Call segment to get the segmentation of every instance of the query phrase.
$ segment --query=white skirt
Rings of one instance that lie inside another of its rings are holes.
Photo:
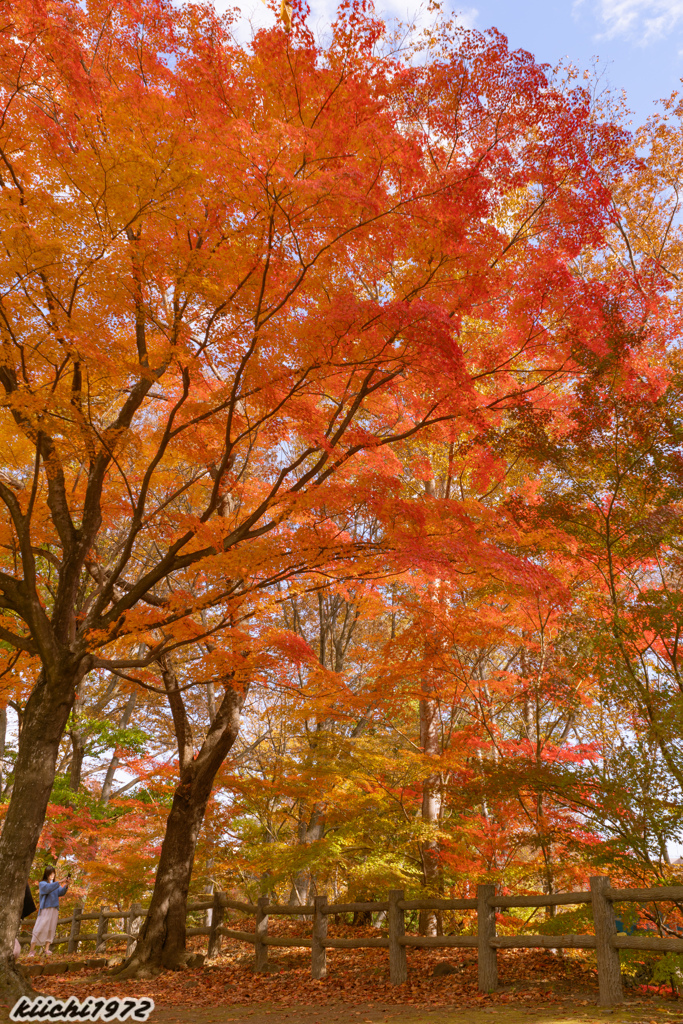
[[[41,945],[51,943],[54,938],[57,926],[59,912],[57,908],[45,908],[40,911],[33,930],[31,943]]]

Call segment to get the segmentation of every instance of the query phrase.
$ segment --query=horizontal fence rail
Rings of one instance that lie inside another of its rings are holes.
[[[187,903],[187,913],[210,912],[210,922],[201,927],[187,926],[186,935],[208,937],[207,958],[214,958],[221,950],[223,938],[253,945],[255,971],[268,969],[268,946],[311,949],[311,974],[316,980],[326,977],[326,949],[382,948],[388,950],[390,982],[399,985],[407,980],[406,948],[469,948],[477,950],[479,989],[484,992],[496,991],[498,980],[497,949],[557,949],[570,948],[596,950],[600,1004],[611,1007],[623,1001],[619,949],[683,953],[683,938],[617,934],[614,904],[620,902],[683,901],[683,885],[636,890],[612,888],[606,876],[590,878],[590,890],[565,893],[506,896],[497,894],[493,885],[478,885],[476,898],[462,899],[432,898],[406,899],[403,890],[390,890],[389,900],[329,904],[324,896],[315,897],[312,904],[303,906],[272,904],[263,896],[254,904],[235,900],[218,891],[209,899]],[[108,942],[126,943],[126,956],[133,952],[146,909],[134,903],[127,912],[105,910],[87,913],[78,905],[69,917],[58,919],[58,926],[69,925],[69,936],[54,939],[53,946],[66,946],[69,954],[76,953],[81,942],[96,942],[96,952],[103,952]],[[496,909],[581,905],[592,904],[595,935],[496,935]],[[405,935],[405,912],[418,910],[436,912],[463,910],[476,911],[477,935]],[[327,935],[328,916],[367,912],[385,914],[387,937],[336,938]],[[290,937],[267,934],[270,916],[311,918],[311,936]],[[226,909],[255,918],[253,931],[230,928],[223,923]],[[81,932],[81,923],[97,921],[97,931]],[[121,921],[121,931],[108,930],[112,921]],[[20,935],[21,944],[30,943],[30,937]]]

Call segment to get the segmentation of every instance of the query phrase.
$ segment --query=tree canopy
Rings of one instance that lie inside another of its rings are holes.
[[[678,161],[681,110],[674,98],[634,139],[609,101],[541,66],[494,30],[480,34],[438,18],[430,31],[399,45],[368,3],[344,5],[324,42],[315,40],[301,11],[243,45],[208,5],[3,1],[0,41],[0,387],[0,700],[17,716],[18,748],[0,717],[3,831],[0,840],[2,986],[22,990],[10,953],[26,879],[40,850],[74,861],[81,889],[117,903],[152,892],[150,909],[126,974],[185,964],[185,905],[191,886],[221,885],[305,903],[313,890],[371,895],[393,880],[434,893],[468,886],[477,878],[552,891],[597,863],[612,863],[634,877],[670,877],[668,843],[680,836],[680,425]],[[420,925],[432,934],[440,921],[426,912]]]

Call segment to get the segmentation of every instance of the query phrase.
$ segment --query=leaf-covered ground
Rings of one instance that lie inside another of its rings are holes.
[[[638,990],[627,990],[627,1004],[612,1014],[598,1008],[595,969],[589,955],[573,951],[562,956],[535,950],[501,951],[499,955],[500,991],[488,997],[477,992],[477,960],[470,950],[408,950],[409,983],[398,988],[389,984],[386,949],[328,950],[328,977],[321,981],[311,980],[309,950],[270,948],[268,974],[254,975],[251,955],[232,945],[224,954],[205,968],[164,974],[147,982],[114,982],[107,972],[36,977],[34,982],[37,992],[56,996],[119,995],[152,996],[158,1009],[151,1019],[159,1024],[219,1024],[243,1021],[247,1024],[360,1024],[484,1024],[492,1020],[505,1024],[573,1022],[621,1021],[638,1024],[683,1022],[683,1009],[677,1000]]]

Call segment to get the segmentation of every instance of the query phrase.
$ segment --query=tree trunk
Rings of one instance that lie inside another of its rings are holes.
[[[440,726],[437,701],[424,697],[420,702],[420,729],[421,745],[425,754],[433,758],[441,753]],[[430,774],[423,782],[422,820],[435,830],[439,820],[441,807],[440,780],[438,773]],[[423,867],[423,879],[425,887],[432,890],[441,884],[441,869],[438,842],[435,838],[427,838],[421,845],[421,855]],[[441,929],[440,915],[433,911],[420,911],[419,924],[420,935],[436,936]]]
[[[101,797],[102,804],[106,806],[110,799],[116,770],[119,764],[119,759],[115,753],[111,760],[103,783]],[[134,709],[136,701],[137,692],[133,690],[130,694],[123,711],[119,725],[119,728],[127,728]]]
[[[0,840],[0,905],[3,909],[0,919],[0,1001],[12,1004],[19,996],[33,992],[29,981],[14,963],[13,944],[19,924],[26,884],[43,825],[49,799],[53,786],[60,743],[74,702],[76,686],[81,673],[76,666],[70,665],[55,678],[47,679],[45,671],[41,672],[26,706],[19,742],[14,784]]]
[[[216,716],[216,709],[215,688],[213,682],[209,681],[206,686],[207,698],[207,708],[210,724],[212,724]]]
[[[550,829],[546,826],[546,819],[543,806],[543,794],[538,794],[536,802],[536,828],[543,859],[543,890],[550,896],[554,891],[554,876],[552,860],[552,842]],[[548,906],[545,912],[546,919],[556,917],[557,910],[556,906]]]
[[[4,766],[3,761],[5,753],[6,741],[7,719],[7,711],[5,706],[0,709],[0,797],[2,796],[4,788]]]
[[[298,845],[307,846],[322,838],[324,830],[324,805],[320,803],[315,803],[307,823],[305,814],[306,804],[302,802],[300,806],[300,811],[298,837]],[[289,899],[289,904],[303,906],[308,904],[314,886],[310,869],[305,867],[295,873]]]
[[[75,727],[68,731],[72,746],[72,755],[69,776],[69,788],[73,793],[78,793],[81,783],[82,766],[85,752],[85,740],[83,732],[79,729]]]
[[[357,927],[362,927],[371,926],[372,922],[372,911],[354,911],[353,913],[352,926]]]
[[[186,964],[186,907],[197,839],[211,791],[213,775],[195,773],[194,779],[183,776],[175,792],[172,807],[168,819],[150,907],[142,927],[135,952],[128,970],[133,967],[138,978],[143,972],[141,967],[179,969]]]
[[[211,873],[213,872],[214,862],[213,857],[210,857],[207,862],[207,875],[209,875],[209,880],[208,880],[204,890],[207,895],[213,895],[215,887],[214,882],[211,877]],[[213,911],[210,907],[205,913],[205,926],[209,927],[212,923],[213,917]]]
[[[72,752],[69,775],[69,789],[75,794],[79,792],[81,784],[82,768],[85,754],[86,732],[82,726],[81,716],[78,702],[82,699],[83,693],[82,680],[76,688],[76,703],[71,718],[69,733],[72,748]]]
[[[246,694],[228,686],[218,711],[198,754],[192,755],[191,733],[178,686],[172,671],[166,670],[164,675],[172,710],[180,757],[180,781],[176,788],[163,842],[150,906],[133,953],[115,973],[117,979],[151,977],[164,968],[176,970],[185,968],[189,959],[186,949],[186,910],[197,840],[216,774],[236,739],[239,731],[240,713]]]

